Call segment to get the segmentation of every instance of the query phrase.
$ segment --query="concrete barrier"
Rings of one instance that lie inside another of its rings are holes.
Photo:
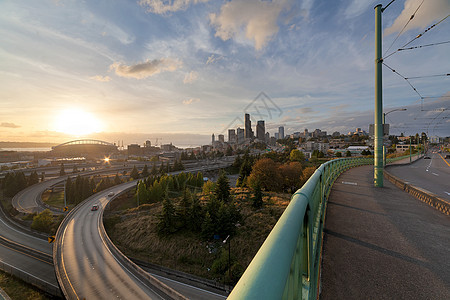
[[[450,204],[449,202],[426,190],[418,187],[416,187],[391,174],[385,170],[384,173],[385,178],[386,178],[395,185],[406,192],[414,196],[423,202],[437,209],[446,215],[450,215]]]

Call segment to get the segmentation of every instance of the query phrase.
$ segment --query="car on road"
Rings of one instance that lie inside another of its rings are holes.
[[[108,195],[108,197],[110,197],[114,196],[114,192],[110,192]]]
[[[447,154],[445,157],[445,159],[450,159],[450,154]]]
[[[424,156],[424,159],[432,159],[428,156]]]
[[[99,207],[96,203],[95,205],[92,206],[91,211],[97,211]]]

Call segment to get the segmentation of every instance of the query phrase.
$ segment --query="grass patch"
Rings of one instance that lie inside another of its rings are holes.
[[[62,208],[64,207],[64,192],[62,191],[57,192],[53,192],[49,190],[46,190],[42,195],[42,201],[49,205],[53,207]]]
[[[8,295],[11,299],[16,300],[36,300],[53,299],[46,296],[43,292],[23,281],[0,270],[0,286]]]

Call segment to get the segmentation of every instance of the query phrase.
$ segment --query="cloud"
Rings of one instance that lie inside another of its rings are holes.
[[[173,12],[181,10],[186,10],[188,6],[192,4],[203,3],[210,1],[208,0],[175,0],[171,1],[157,0],[140,0],[139,3],[142,7],[147,7],[146,11],[151,13],[162,14]]]
[[[13,123],[4,122],[0,124],[0,127],[13,128],[19,128],[22,126],[18,125],[17,125]]]
[[[164,71],[168,71],[172,72],[179,68],[182,64],[181,61],[175,60],[168,58],[161,58],[163,59],[148,60],[145,62],[129,66],[116,62],[115,62],[110,66],[110,70],[114,70],[117,75],[123,77],[129,77],[139,79],[141,79],[152,76],[159,73]]]
[[[432,22],[436,20],[439,20],[447,16],[450,9],[450,1],[446,0],[435,0],[431,1],[425,1],[409,24],[406,30],[410,30],[416,28],[424,28]],[[393,25],[385,29],[384,34],[387,35],[397,32],[400,32],[419,6],[423,0],[406,0],[404,5],[404,9],[394,22]]]
[[[102,82],[108,82],[112,79],[108,76],[103,76],[98,75],[90,77],[89,76],[90,79]]]
[[[186,74],[184,80],[182,81],[186,84],[191,83],[197,80],[198,78],[198,73],[194,71],[189,72],[191,73]]]
[[[191,99],[183,100],[182,104],[183,103],[185,105],[189,105],[193,103],[198,102],[201,100],[197,98],[189,98]]]
[[[277,20],[282,10],[287,9],[290,5],[289,1],[285,0],[274,1],[272,2],[257,0],[234,0],[225,3],[222,7],[219,14],[210,14],[210,24],[215,27],[216,31],[215,36],[220,38],[225,41],[244,35],[246,39],[252,40],[256,50],[261,50],[276,33],[278,32],[279,28],[277,24]]]

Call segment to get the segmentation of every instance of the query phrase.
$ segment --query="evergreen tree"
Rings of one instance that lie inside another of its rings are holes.
[[[253,197],[252,206],[257,209],[261,208],[263,204],[263,197],[260,183],[258,180],[254,188],[254,193]]]
[[[142,177],[144,177],[144,178],[149,176],[150,175],[148,169],[147,165],[145,163],[142,173]]]
[[[169,197],[166,197],[163,203],[162,212],[158,225],[158,230],[160,234],[170,234],[176,232],[177,228],[176,227],[176,221],[175,208],[172,202]]]
[[[28,186],[30,186],[39,182],[39,177],[36,171],[33,171],[30,175],[28,179]]]
[[[122,183],[122,182],[121,178],[120,178],[118,173],[116,173],[114,180],[114,185],[117,185]]]
[[[350,151],[348,149],[346,152],[346,157],[351,157],[352,155]]]
[[[229,181],[224,172],[221,172],[221,173],[217,181],[215,190],[215,194],[218,200],[226,202],[228,202],[230,197],[230,190]]]
[[[210,212],[206,212],[204,220],[201,227],[202,232],[202,236],[206,239],[210,239],[215,233],[215,227],[212,219],[209,213]]]
[[[185,190],[184,188],[183,196],[179,204],[178,211],[178,215],[181,223],[183,227],[190,221],[190,215],[189,217],[192,199],[192,195],[189,189],[187,187]]]
[[[136,196],[139,204],[140,205],[144,203],[148,203],[149,201],[149,194],[147,189],[145,185],[142,181],[139,181],[137,188]]]
[[[202,187],[204,182],[203,180],[203,176],[202,172],[198,172],[196,178],[196,186],[198,187]]]
[[[59,175],[62,176],[66,174],[64,168],[64,164],[61,164],[60,166],[60,170]]]
[[[151,174],[153,175],[157,175],[158,173],[158,169],[157,171],[156,165],[154,162],[151,170]]]
[[[139,178],[139,173],[136,167],[136,166],[135,164],[130,174],[130,177],[135,180]]]
[[[45,179],[45,172],[42,172],[41,175],[41,181],[42,183]]]
[[[188,224],[188,228],[194,232],[200,232],[201,230],[204,216],[203,213],[203,209],[198,198],[194,195],[192,197],[191,205],[189,209],[189,213],[188,216],[189,218],[187,224]]]

